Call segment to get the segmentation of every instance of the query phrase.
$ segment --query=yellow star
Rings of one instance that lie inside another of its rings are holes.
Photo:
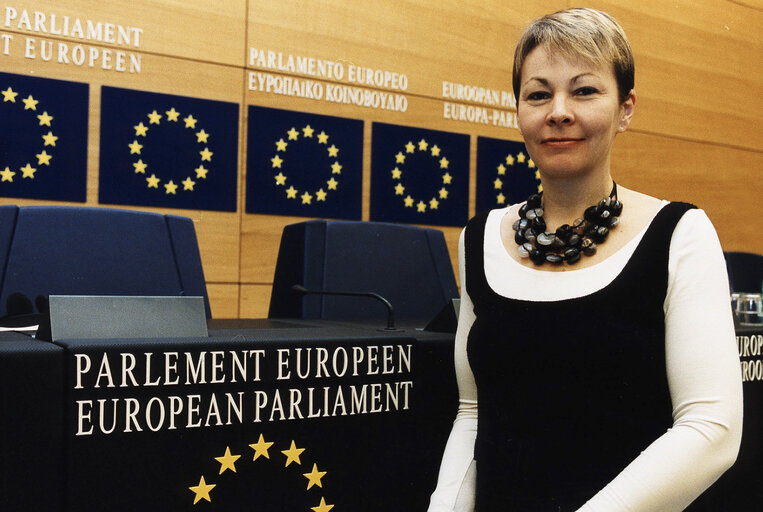
[[[211,499],[209,494],[212,489],[217,485],[215,484],[206,484],[203,475],[200,480],[198,485],[189,487],[190,490],[195,493],[194,504],[198,503],[201,499],[204,499],[211,503]]]
[[[323,476],[325,476],[327,472],[323,471],[318,471],[317,464],[314,463],[313,467],[311,472],[303,474],[308,480],[307,489],[308,490],[315,485],[322,488],[322,484],[321,480]]]
[[[319,505],[315,507],[311,507],[311,509],[315,512],[328,512],[335,506],[333,505],[327,505],[325,502],[325,498],[322,497]]]
[[[342,167],[338,162],[334,162],[331,167],[332,167],[332,174],[341,174],[341,171]]]
[[[168,121],[172,121],[177,122],[180,113],[175,110],[173,106],[170,110],[165,112],[167,116]]]
[[[398,183],[395,188],[395,194],[398,195],[403,195],[405,188],[401,183]]]
[[[226,470],[230,469],[234,473],[236,472],[235,463],[240,457],[240,455],[232,455],[228,446],[226,448],[224,456],[214,458],[222,465],[218,473],[221,474]]]
[[[448,158],[443,157],[439,162],[441,168],[446,169],[448,168],[449,162],[447,159]]]
[[[311,204],[312,199],[312,195],[307,192],[306,192],[301,195],[302,203],[303,204]]]
[[[449,173],[445,172],[447,173],[442,176],[443,182],[445,184],[451,184],[452,180],[452,176]]]
[[[337,188],[338,183],[332,176],[331,179],[327,181],[327,183],[329,190],[336,190]]]
[[[41,153],[34,155],[37,157],[38,161],[38,165],[50,165],[50,160],[52,157],[52,155],[47,154],[45,150],[44,149]]]
[[[448,190],[443,187],[439,191],[439,197],[442,199],[446,199],[448,196]]]
[[[183,120],[185,124],[185,128],[188,128],[195,129],[197,121],[193,116],[189,114],[186,118],[183,119]]]
[[[150,175],[152,176],[146,178],[148,188],[158,188],[158,184],[160,183],[160,179],[155,176],[155,174]]]
[[[266,442],[261,433],[257,443],[248,445],[255,451],[254,455],[253,460],[257,460],[258,457],[262,456],[269,459],[269,455],[268,450],[273,444],[273,442]]]
[[[534,162],[531,158],[528,162],[528,167],[530,168],[534,168],[536,167]]]
[[[543,187],[542,184],[538,184],[537,191],[538,189],[538,193],[542,192],[543,191]]]
[[[281,186],[285,185],[285,180],[286,182],[287,177],[280,172],[279,173],[279,174],[275,176],[276,184]]]
[[[287,198],[292,199],[296,198],[298,191],[292,186],[290,186],[289,189],[286,189],[287,197]]]
[[[429,202],[429,205],[431,209],[435,210],[437,209],[439,205],[439,200],[438,202],[436,198],[432,198]]]
[[[18,93],[13,91],[11,87],[9,86],[7,90],[3,91],[2,92],[4,98],[3,101],[6,102],[10,101],[15,103],[15,99],[18,94]]]
[[[404,203],[405,207],[412,207],[414,203],[414,199],[409,195],[405,198],[404,199]]]
[[[424,140],[426,139],[421,139],[418,143],[419,150],[424,151],[426,151],[428,147],[428,143]]]
[[[27,162],[26,166],[21,168],[23,178],[34,178],[34,173],[36,172],[36,168],[30,167],[32,166],[28,163]]]
[[[202,151],[200,151],[201,159],[203,161],[211,161],[211,158],[214,153],[210,151],[207,147]]]
[[[165,193],[169,195],[169,194],[176,195],[176,191],[178,186],[171,180],[166,184],[164,186],[166,190],[166,192]]]
[[[537,170],[536,169],[535,174],[536,179],[540,180],[541,179],[540,174],[541,173]]]
[[[2,176],[2,182],[13,182],[13,177],[16,173],[10,170],[9,167],[5,167],[4,171],[0,171],[0,176]]]
[[[501,193],[499,193],[497,197],[497,203],[500,204],[505,204],[506,197]]]
[[[143,146],[139,144],[137,140],[135,140],[130,144],[127,146],[131,149],[130,154],[140,154]]]
[[[184,187],[183,190],[188,190],[193,191],[195,184],[195,182],[189,177],[187,177],[182,183]]]
[[[321,187],[316,193],[316,197],[318,201],[325,201],[327,194]]]
[[[404,155],[400,152],[399,152],[395,155],[396,163],[397,163],[401,164],[405,162],[405,155]]]
[[[277,155],[270,159],[272,163],[272,167],[275,168],[281,168],[281,164],[282,164],[284,160],[282,159]]]
[[[288,139],[291,140],[298,140],[299,133],[293,126],[288,132],[287,130]]]
[[[405,146],[406,152],[409,153],[414,153],[415,149],[415,145],[411,142],[409,141]]]
[[[199,167],[195,169],[197,179],[205,179],[208,172],[208,168],[207,170],[203,165],[200,165]]]
[[[500,175],[505,175],[506,171],[506,167],[502,164],[500,164],[497,168],[499,176]]]
[[[323,131],[322,132],[318,134],[318,142],[321,144],[326,144],[328,140],[329,136]]]
[[[314,129],[307,125],[307,126],[302,129],[304,130],[302,130],[305,137],[312,138],[314,130]]]
[[[503,183],[499,178],[496,178],[493,183],[495,189],[502,189]]]
[[[328,148],[327,147],[328,155],[331,157],[337,157],[339,150],[336,146],[332,144],[333,145]]]
[[[511,155],[507,155],[507,156],[505,159],[507,165],[513,166],[514,162],[515,161],[513,156]]]
[[[162,117],[162,115],[156,112],[158,111],[155,110],[153,111],[147,115],[149,119],[149,123],[151,124],[155,124],[159,125]]]
[[[203,129],[198,132],[196,132],[197,140],[197,142],[202,143],[206,143],[208,142],[209,134]]]
[[[25,105],[25,110],[36,110],[36,107],[39,102],[39,101],[34,99],[31,94],[30,94],[28,98],[22,100]]]
[[[135,173],[139,173],[144,174],[147,167],[147,164],[143,163],[141,158],[139,161],[134,163],[133,164],[135,171]]]
[[[287,147],[288,143],[283,140],[283,138],[280,139],[280,140],[276,142],[277,150],[278,151],[285,151]]]
[[[436,145],[433,145],[431,149],[431,155],[434,157],[439,156],[440,152],[440,148]]]
[[[425,212],[426,210],[426,205],[423,201],[419,201],[419,202],[417,205],[417,211],[420,212]]]
[[[526,158],[523,152],[519,152],[521,153],[517,154],[517,161],[520,163],[524,163],[524,162]]]
[[[392,173],[392,178],[395,179],[400,179],[401,177],[402,172],[397,167],[391,171]]]
[[[146,136],[148,129],[141,121],[139,124],[134,126],[134,128],[136,132],[136,136]]]
[[[42,137],[44,141],[44,146],[54,146],[56,145],[56,141],[58,138],[57,136],[53,135],[51,131],[49,131],[48,134],[42,136]]]
[[[51,121],[55,118],[51,116],[45,111],[43,114],[36,116],[39,120],[39,126],[51,126]]]

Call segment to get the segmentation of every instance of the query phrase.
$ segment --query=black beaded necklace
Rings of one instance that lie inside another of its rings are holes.
[[[575,220],[572,225],[564,224],[553,233],[547,232],[544,217],[544,209],[542,203],[542,192],[531,195],[519,210],[519,219],[512,225],[515,232],[515,241],[518,245],[518,253],[521,258],[529,258],[536,265],[541,265],[547,262],[558,265],[564,262],[571,264],[578,262],[582,255],[591,256],[597,251],[597,245],[605,241],[611,229],[618,225],[623,205],[617,198],[617,187],[615,182],[608,197],[589,207],[585,211],[583,217]]]

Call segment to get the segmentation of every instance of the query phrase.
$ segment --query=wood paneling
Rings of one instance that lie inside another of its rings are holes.
[[[241,289],[240,318],[266,318],[268,314],[272,284],[242,284]]]
[[[240,287],[238,284],[220,283],[207,283],[207,290],[209,298],[211,311],[214,318],[239,318]]]

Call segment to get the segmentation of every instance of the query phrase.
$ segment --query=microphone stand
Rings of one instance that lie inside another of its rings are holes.
[[[291,287],[292,291],[302,296],[309,294],[322,295],[350,296],[361,297],[369,297],[378,300],[384,304],[388,311],[387,320],[387,327],[382,331],[401,331],[401,329],[397,329],[394,324],[394,310],[392,304],[386,299],[377,293],[371,292],[328,291],[318,290],[310,290],[303,287],[302,285],[297,284]]]

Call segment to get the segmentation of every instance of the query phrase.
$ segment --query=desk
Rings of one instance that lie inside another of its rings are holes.
[[[352,510],[424,510],[435,483],[442,451],[455,414],[457,392],[452,366],[452,335],[409,330],[392,333],[357,326],[289,320],[211,330],[209,338],[136,340],[67,340],[52,344],[21,337],[0,342],[0,385],[2,389],[2,467],[0,471],[0,510],[72,511],[209,510],[305,511]]]

